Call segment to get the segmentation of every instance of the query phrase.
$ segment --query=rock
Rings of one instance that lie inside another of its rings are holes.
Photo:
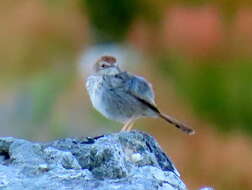
[[[47,143],[37,143],[9,137],[0,138],[0,190],[59,190],[156,190],[185,190],[186,187],[180,178],[180,175],[171,161],[165,154],[157,143],[154,138],[142,132],[133,131],[131,132],[124,132],[106,135],[93,138],[66,138]]]

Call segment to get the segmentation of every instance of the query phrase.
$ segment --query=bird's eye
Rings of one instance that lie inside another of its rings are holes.
[[[101,67],[104,68],[107,66],[104,64],[102,64]]]

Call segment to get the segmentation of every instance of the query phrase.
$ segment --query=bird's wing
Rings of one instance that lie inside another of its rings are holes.
[[[151,84],[144,79],[144,78],[137,76],[132,75],[130,78],[129,83],[129,92],[138,99],[143,102],[147,104],[151,104],[149,105],[152,106],[156,107],[155,102],[155,97]]]
[[[159,113],[159,111],[156,106],[155,101],[155,97],[151,84],[142,77],[136,76],[131,74],[127,72],[122,72],[112,76],[107,76],[105,77],[108,82],[110,90],[121,90],[129,94],[135,98],[139,101],[147,106],[154,111],[158,113]]]

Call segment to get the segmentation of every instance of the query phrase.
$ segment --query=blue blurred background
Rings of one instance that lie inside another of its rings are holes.
[[[39,141],[43,141],[70,136],[90,136],[119,131],[121,124],[107,120],[92,108],[85,89],[85,79],[91,72],[92,63],[100,56],[108,54],[116,56],[122,68],[145,77],[153,84],[156,94],[156,101],[161,110],[193,126],[197,132],[195,136],[187,137],[158,119],[142,119],[135,124],[135,128],[149,132],[156,137],[162,146],[175,162],[189,188],[194,189],[206,185],[225,190],[252,189],[251,173],[252,163],[252,38],[252,3],[247,0],[230,0],[209,1],[191,0],[187,1],[179,0],[170,1],[164,0],[70,0],[29,0],[23,1],[13,0],[1,2],[0,9],[0,128],[0,136],[14,136]]]

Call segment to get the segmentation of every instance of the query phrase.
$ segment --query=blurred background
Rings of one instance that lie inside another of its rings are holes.
[[[156,138],[175,163],[189,189],[195,189],[206,185],[223,190],[252,189],[251,173],[252,165],[252,3],[248,0],[218,0],[211,1],[189,0],[119,0],[35,0],[14,0],[1,2],[0,11],[0,136],[13,136],[38,141],[44,141],[71,136],[90,136],[119,131],[122,125],[108,120],[95,111],[92,107],[85,89],[85,79],[90,72],[91,64],[102,55],[110,54],[117,57],[122,68],[145,77],[153,84],[156,95],[156,101],[160,109],[191,125],[198,132],[193,136],[187,136],[160,120],[152,119],[143,119],[136,122],[135,128],[148,132]]]

